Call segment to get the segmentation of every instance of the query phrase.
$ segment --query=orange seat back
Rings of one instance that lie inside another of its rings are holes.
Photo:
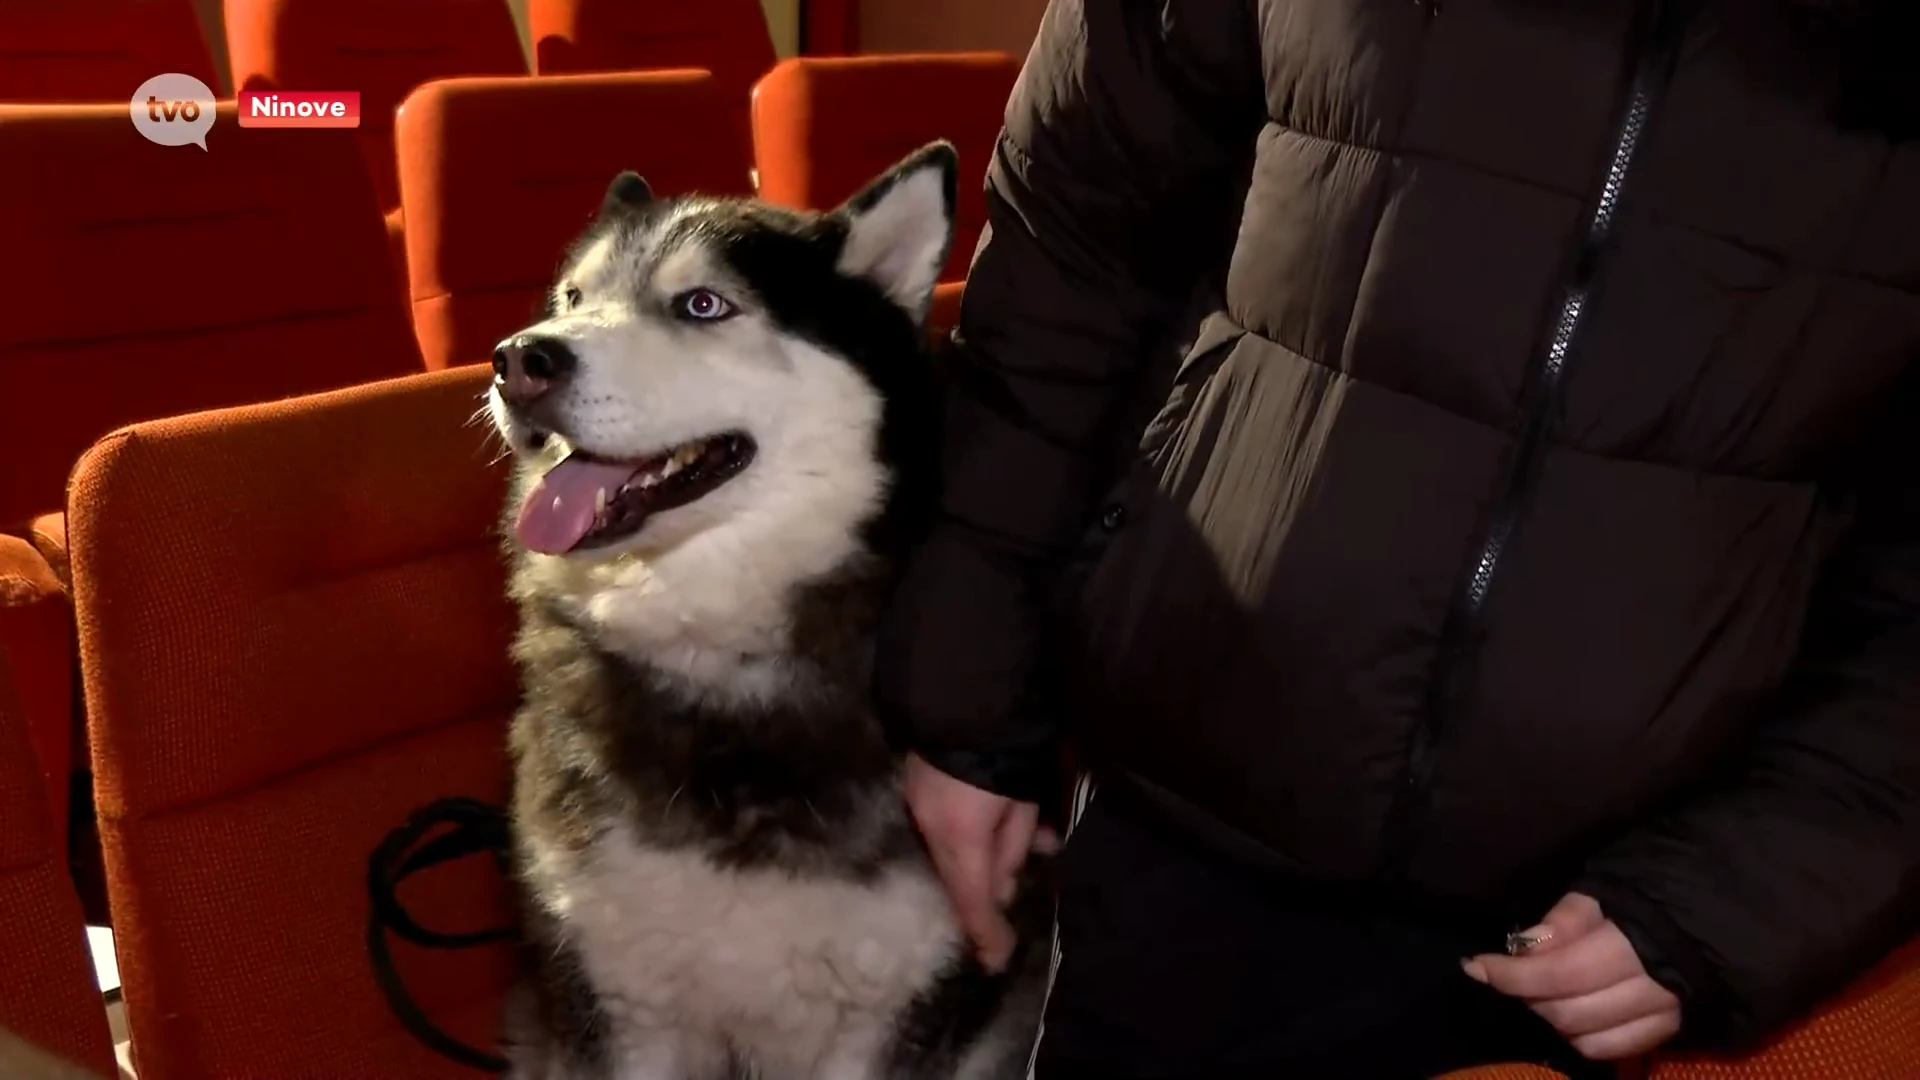
[[[74,738],[73,625],[64,587],[42,554],[24,538],[0,533],[0,656],[10,664],[12,676],[10,691],[15,723],[26,732],[55,837],[66,837]]]
[[[761,198],[778,204],[817,209],[834,207],[888,167],[934,139],[948,139],[959,152],[960,172],[955,240],[942,281],[964,280],[985,216],[982,178],[1002,125],[1004,109],[1021,65],[1012,57],[999,52],[788,59],[779,63],[756,87],[753,97],[753,137]]]
[[[226,34],[235,87],[244,90],[359,91],[362,118],[357,133],[383,212],[400,204],[393,140],[394,112],[410,91],[428,80],[465,75],[524,75],[528,67],[511,14],[503,0],[224,0]]]
[[[501,802],[507,779],[505,723],[517,696],[507,652],[512,620],[495,529],[504,480],[485,435],[469,421],[489,371],[467,367],[309,397],[140,424],[103,439],[76,469],[69,510],[75,602],[109,896],[140,1080],[207,1080],[294,1077],[471,1077],[409,1037],[379,995],[366,953],[368,854],[418,806],[449,795]],[[396,939],[394,964],[425,1012],[462,1040],[491,1046],[511,957],[497,948],[426,954]],[[422,925],[452,932],[507,922],[506,890],[496,869],[472,858],[410,880],[401,897]]]
[[[1684,1055],[1656,1061],[1648,1080],[1874,1080],[1920,1076],[1920,939],[1899,950],[1805,1020],[1782,1033],[1765,1048],[1744,1058],[1729,1060]]]
[[[429,368],[486,361],[499,339],[533,320],[566,246],[589,221],[612,180],[623,168],[639,171],[658,194],[747,194],[751,167],[746,143],[723,136],[728,107],[716,81],[702,70],[524,79],[480,78],[439,81],[414,92],[400,112],[398,128],[408,265],[415,331]]]
[[[154,75],[174,72],[192,75],[218,92],[213,63],[191,0],[0,0],[0,102],[55,103],[110,102],[124,105],[139,86]]]
[[[53,1054],[106,1075],[115,1069],[104,1003],[92,969],[80,905],[67,870],[66,848],[48,813],[40,771],[17,703],[6,656],[0,653],[0,958],[0,1032],[11,1032]]]
[[[270,399],[419,370],[418,358],[393,279],[385,235],[348,131],[238,129],[232,105],[225,104],[208,137],[209,149],[155,146],[133,135],[125,105],[0,108],[0,162],[30,162],[32,167],[0,168],[0,233],[7,251],[0,265],[0,458],[0,530],[60,506],[69,469],[94,438],[126,423],[198,409]]]
[[[740,139],[748,138],[747,105],[754,83],[774,65],[776,56],[761,0],[704,0],[695,4],[681,0],[527,0],[527,23],[537,72],[542,75],[698,67],[712,72],[735,112]]]

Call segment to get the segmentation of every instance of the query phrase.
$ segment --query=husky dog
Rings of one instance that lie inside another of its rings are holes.
[[[1022,1076],[1037,1029],[1046,973],[1044,889],[1026,887],[1013,913],[1025,944],[1005,973],[984,971],[963,939],[902,800],[897,760],[868,699],[873,628],[896,558],[931,513],[937,408],[922,326],[951,238],[957,158],[939,142],[911,156],[830,214],[792,212],[745,200],[655,197],[637,174],[620,175],[552,286],[546,318],[500,344],[488,408],[518,461],[509,516],[523,704],[513,723],[515,853],[525,921],[527,974],[505,1028],[513,1077],[617,1080],[993,1078]]]

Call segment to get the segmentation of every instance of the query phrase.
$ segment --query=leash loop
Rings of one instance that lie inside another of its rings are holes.
[[[457,1040],[429,1019],[407,989],[393,963],[388,938],[389,932],[426,949],[458,949],[518,940],[517,927],[501,927],[465,932],[440,932],[421,925],[397,898],[400,884],[414,873],[475,854],[490,853],[503,874],[508,871],[507,855],[510,841],[506,809],[468,797],[449,797],[424,805],[385,837],[370,856],[366,883],[370,904],[366,944],[374,977],[397,1020],[421,1043],[445,1058],[479,1071],[500,1074],[510,1067],[505,1058]],[[451,828],[426,839],[443,825]]]

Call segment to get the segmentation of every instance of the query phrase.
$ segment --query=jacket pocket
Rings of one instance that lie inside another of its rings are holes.
[[[1162,457],[1192,413],[1204,387],[1248,333],[1222,311],[1205,318],[1187,356],[1181,363],[1169,388],[1167,399],[1143,433],[1139,456],[1157,469],[1163,464]]]
[[[1207,386],[1249,334],[1222,311],[1203,319],[1193,344],[1176,371],[1166,399],[1142,437],[1139,452],[1101,505],[1107,510],[1117,508],[1127,518],[1117,530],[1096,519],[1091,525],[1055,597],[1055,608],[1074,633],[1084,633],[1090,621],[1099,621],[1098,600],[1140,535],[1151,527],[1150,516],[1165,507],[1159,480],[1165,472],[1165,453],[1178,442]]]

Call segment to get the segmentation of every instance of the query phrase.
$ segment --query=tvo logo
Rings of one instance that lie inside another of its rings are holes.
[[[137,131],[149,141],[162,146],[196,145],[204,151],[208,149],[205,139],[215,120],[216,104],[213,92],[206,84],[193,76],[180,73],[168,73],[151,77],[136,90],[130,102],[130,116]]]

